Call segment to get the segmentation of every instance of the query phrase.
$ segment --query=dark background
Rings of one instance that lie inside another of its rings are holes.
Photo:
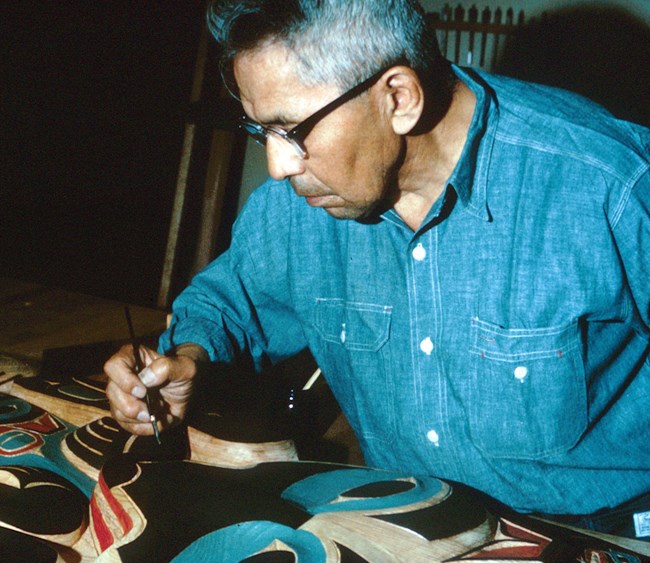
[[[496,72],[577,92],[601,104],[617,117],[650,127],[650,24],[635,14],[620,7],[606,6],[595,2],[593,6],[587,5],[576,7],[559,8],[532,19],[512,36],[495,69]]]
[[[142,305],[155,305],[161,276],[179,160],[204,9],[203,1],[40,1],[11,0],[0,3],[0,254],[1,276],[18,278]],[[522,27],[508,46],[496,71],[574,90],[605,105],[618,116],[650,126],[650,32],[647,23],[619,9],[589,7],[559,10]],[[231,217],[226,217],[220,239],[226,245]]]
[[[55,1],[31,2],[5,1],[0,8],[1,75],[0,216],[0,276],[20,278],[135,303],[154,305],[160,280],[188,103],[205,3],[197,1],[124,2]]]

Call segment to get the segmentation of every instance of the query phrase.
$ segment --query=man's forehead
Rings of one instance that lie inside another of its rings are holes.
[[[287,48],[280,44],[271,44],[266,46],[239,54],[233,61],[234,76],[238,86],[240,97],[247,113],[261,122],[269,124],[296,123],[329,100],[337,91],[336,86],[307,86],[300,77],[300,67],[295,55]]]
[[[284,84],[297,86],[301,83],[296,57],[289,49],[280,44],[274,43],[246,51],[236,56],[233,62],[234,77],[240,90],[254,92],[258,89],[274,89],[279,88]]]

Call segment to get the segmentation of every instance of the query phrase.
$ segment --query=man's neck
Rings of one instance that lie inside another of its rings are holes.
[[[414,232],[419,228],[434,202],[439,198],[459,159],[466,141],[476,102],[475,95],[459,80],[448,111],[433,129],[423,134],[406,138],[406,156],[398,176],[400,195],[394,207],[398,214]]]

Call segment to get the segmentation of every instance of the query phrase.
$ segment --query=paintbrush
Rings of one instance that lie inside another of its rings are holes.
[[[139,344],[135,334],[131,317],[129,307],[125,305],[125,314],[128,325],[135,361],[136,371],[139,375],[143,369],[144,369],[142,363],[139,350]],[[159,435],[156,418],[152,412],[149,394],[148,390],[145,395],[145,399],[156,441],[160,446],[161,442]]]

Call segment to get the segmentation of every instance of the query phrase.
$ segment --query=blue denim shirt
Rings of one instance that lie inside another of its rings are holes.
[[[258,361],[276,361],[309,346],[359,439],[368,464],[461,481],[484,491],[519,510],[584,514],[623,502],[650,489],[650,211],[649,130],[611,119],[603,109],[573,94],[473,71],[454,69],[477,96],[477,104],[466,146],[445,190],[415,234],[392,209],[374,224],[337,220],[294,195],[288,182],[268,181],[251,196],[235,227],[231,249],[201,272],[174,304],[173,324],[160,340],[161,351],[187,341],[203,345],[215,360],[227,360],[247,348]]]

